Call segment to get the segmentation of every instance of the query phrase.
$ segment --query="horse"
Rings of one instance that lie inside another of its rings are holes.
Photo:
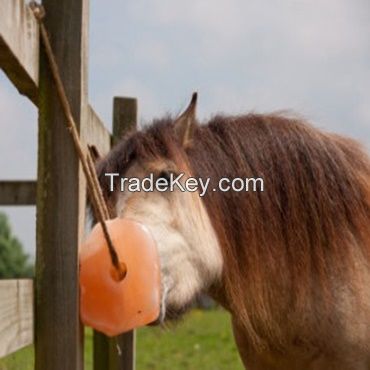
[[[301,118],[289,113],[250,114],[234,116],[218,115],[201,124],[196,117],[197,95],[193,94],[190,105],[176,118],[169,116],[155,120],[142,130],[129,132],[97,165],[98,177],[111,214],[135,220],[147,226],[157,244],[161,267],[162,303],[160,321],[177,319],[185,313],[199,294],[207,293],[230,313],[234,337],[244,366],[250,370],[370,370],[370,161],[364,149],[354,140],[318,129]],[[151,174],[163,183],[168,183],[171,176],[184,175],[182,182],[192,178],[208,178],[210,185],[206,194],[200,196],[199,191],[119,191],[119,177],[109,177],[106,173],[115,173],[125,177],[142,179]],[[220,191],[217,187],[221,178],[264,179],[264,191]]]

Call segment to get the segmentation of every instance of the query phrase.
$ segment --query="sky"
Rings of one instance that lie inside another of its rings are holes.
[[[154,118],[168,113],[177,114],[188,104],[192,91],[198,91],[198,116],[203,121],[217,113],[238,114],[251,111],[264,112],[289,109],[299,114],[318,127],[353,137],[370,147],[370,2],[366,0],[323,0],[319,1],[301,0],[119,0],[104,1],[90,0],[89,101],[106,124],[111,129],[113,96],[136,96],[139,101],[139,120],[142,127]],[[17,92],[0,70],[0,175],[2,179],[35,179],[37,164],[37,112],[35,107]],[[35,207],[0,207],[9,215],[14,232],[32,256],[35,252]]]

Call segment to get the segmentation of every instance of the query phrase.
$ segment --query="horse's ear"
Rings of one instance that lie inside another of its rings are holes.
[[[194,91],[191,101],[189,105],[183,113],[175,120],[174,125],[175,132],[181,144],[185,147],[191,140],[193,135],[194,129],[197,123],[196,120],[197,93]]]

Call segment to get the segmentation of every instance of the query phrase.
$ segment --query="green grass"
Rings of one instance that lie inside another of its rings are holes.
[[[226,312],[217,309],[208,311],[195,310],[185,317],[182,322],[178,323],[170,329],[152,328],[146,327],[137,331],[137,370],[243,370],[233,339],[229,317]],[[33,370],[33,348],[29,347],[0,360],[0,370]],[[85,369],[92,370],[92,338],[91,331],[87,329],[85,341]]]
[[[34,352],[32,346],[30,346],[4,358],[0,360],[0,370],[33,370],[34,358]]]

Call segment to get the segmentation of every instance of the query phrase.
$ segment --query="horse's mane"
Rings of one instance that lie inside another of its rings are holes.
[[[300,315],[303,326],[309,315],[327,308],[329,318],[335,303],[333,295],[334,284],[356,280],[356,261],[359,255],[364,261],[369,261],[370,249],[370,162],[357,142],[336,135],[325,133],[295,118],[287,118],[277,114],[271,115],[250,115],[231,117],[218,116],[196,129],[191,145],[184,151],[177,141],[172,128],[171,119],[160,120],[141,132],[134,133],[125,138],[100,165],[100,172],[124,172],[135,158],[171,158],[178,162],[186,161],[193,176],[210,177],[216,183],[221,177],[236,178],[260,177],[264,179],[264,192],[208,192],[203,200],[218,237],[224,256],[224,270],[223,285],[231,310],[245,327],[248,336],[254,344],[273,343],[277,347],[284,344],[282,326]],[[105,177],[100,175],[104,190],[108,189]],[[105,190],[107,200],[112,196]]]

